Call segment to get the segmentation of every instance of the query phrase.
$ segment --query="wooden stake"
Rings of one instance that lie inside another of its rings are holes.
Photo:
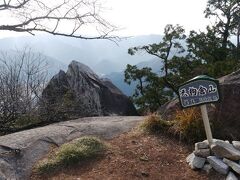
[[[209,145],[210,147],[213,141],[212,134],[209,122],[208,114],[207,111],[206,104],[200,106],[203,120],[206,134],[208,142],[209,142]]]

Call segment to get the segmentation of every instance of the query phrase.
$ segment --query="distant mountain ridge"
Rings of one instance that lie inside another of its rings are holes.
[[[111,80],[122,92],[128,96],[132,96],[134,92],[137,82],[132,82],[131,85],[128,85],[128,84],[124,82],[124,71],[120,72],[115,72],[108,74],[102,77],[105,77]],[[139,68],[148,67],[152,69],[152,72],[154,72],[160,75],[161,77],[163,74],[162,70],[161,72],[162,65],[162,61],[156,58],[151,60],[142,62],[135,65]]]
[[[33,52],[29,52],[31,57],[35,58],[36,61],[41,61],[42,65],[47,67],[45,67],[48,73],[48,78],[50,78],[55,74],[61,69],[65,70],[67,67],[68,66],[64,63],[58,60],[44,54],[40,53]],[[23,55],[23,54],[28,53],[29,49],[26,49],[26,51],[7,50],[0,52],[0,59],[5,60],[9,60],[18,61],[18,60],[20,61]],[[25,55],[25,60],[27,60],[29,55],[27,55],[29,54]],[[2,53],[4,54],[1,54]]]
[[[159,42],[163,36],[157,35],[152,35],[131,37],[123,39],[117,44],[111,41],[107,40],[83,40],[79,39],[62,37],[58,36],[44,35],[39,35],[37,36],[31,36],[8,38],[0,39],[0,50],[20,50],[27,46],[31,48],[33,51],[42,53],[65,64],[69,64],[71,60],[76,59],[89,66],[96,72],[103,74],[108,74],[112,72],[118,72],[123,71],[127,64],[137,64],[143,61],[146,61],[153,58],[150,55],[146,54],[138,54],[134,56],[130,56],[127,52],[128,48],[136,46],[144,45]],[[110,67],[100,68],[106,66],[106,62],[109,62]]]
[[[152,58],[152,56],[146,53],[142,53],[132,56],[127,53],[130,47],[139,46],[148,44],[157,43],[162,39],[162,35],[149,35],[124,38],[117,44],[108,40],[85,40],[47,35],[41,35],[37,36],[32,36],[8,38],[0,39],[0,51],[6,51],[9,53],[16,50],[21,50],[27,47],[31,48],[33,52],[40,52],[49,65],[50,76],[56,73],[61,69],[66,70],[69,63],[75,59],[88,66],[101,77],[105,77],[109,79],[125,94],[129,96],[132,95],[135,87],[135,83],[129,86],[124,81],[124,71],[127,64],[136,65],[140,68],[145,67],[151,67],[154,72],[160,73],[161,68],[162,66],[161,61]]]

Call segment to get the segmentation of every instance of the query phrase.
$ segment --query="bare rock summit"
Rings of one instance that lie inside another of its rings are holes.
[[[73,61],[69,64],[67,72],[61,71],[52,78],[44,90],[42,94],[42,115],[46,118],[59,121],[65,119],[94,116],[122,115],[137,115],[137,112],[134,106],[128,97],[123,94],[117,87],[113,85],[111,81],[107,79],[102,79],[96,74],[87,66],[77,61]]]

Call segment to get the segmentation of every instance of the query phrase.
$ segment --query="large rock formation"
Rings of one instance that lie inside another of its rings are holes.
[[[87,66],[83,64],[76,61],[72,61],[68,67],[67,72],[61,71],[52,78],[47,86],[44,90],[42,94],[42,98],[43,100],[41,109],[43,116],[48,118],[57,120],[90,116],[122,115],[137,115],[136,110],[132,103],[127,96],[126,96],[116,87],[107,79],[101,79]]]
[[[219,77],[220,88],[221,102],[217,103],[214,103],[214,106],[208,105],[208,110],[210,118],[215,126],[213,130],[214,134],[213,135],[217,138],[222,138],[232,140],[240,140],[240,112],[239,114],[240,108],[240,70],[235,72],[220,78]],[[180,105],[177,99],[169,102],[165,105],[159,110],[163,117],[169,120],[169,119],[173,118],[173,114],[177,110],[181,109]]]
[[[234,140],[239,140],[240,138],[240,108],[240,70],[237,71],[232,73],[219,79],[220,84],[220,88],[221,102],[216,104],[216,111],[215,115],[214,120],[218,122],[219,126],[219,131],[229,136],[229,138],[233,139]]]

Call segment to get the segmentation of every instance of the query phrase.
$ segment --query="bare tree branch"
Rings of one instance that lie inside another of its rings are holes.
[[[55,1],[43,0],[4,0],[0,5],[0,14],[11,17],[14,21],[10,21],[10,23],[0,23],[0,30],[8,31],[23,32],[27,32],[33,35],[38,31],[42,32],[51,33],[49,34],[86,39],[118,39],[118,37],[110,34],[117,31],[117,27],[116,27],[104,19],[101,13],[103,8],[101,4],[96,0],[59,0]],[[94,32],[89,33],[86,31],[89,29]]]
[[[25,4],[29,2],[31,0],[24,0],[20,3],[19,1],[19,4],[13,5],[10,4],[11,0],[10,1],[9,0],[7,4],[5,0],[4,0],[3,4],[0,4],[0,10],[13,9],[17,9],[22,8]]]

